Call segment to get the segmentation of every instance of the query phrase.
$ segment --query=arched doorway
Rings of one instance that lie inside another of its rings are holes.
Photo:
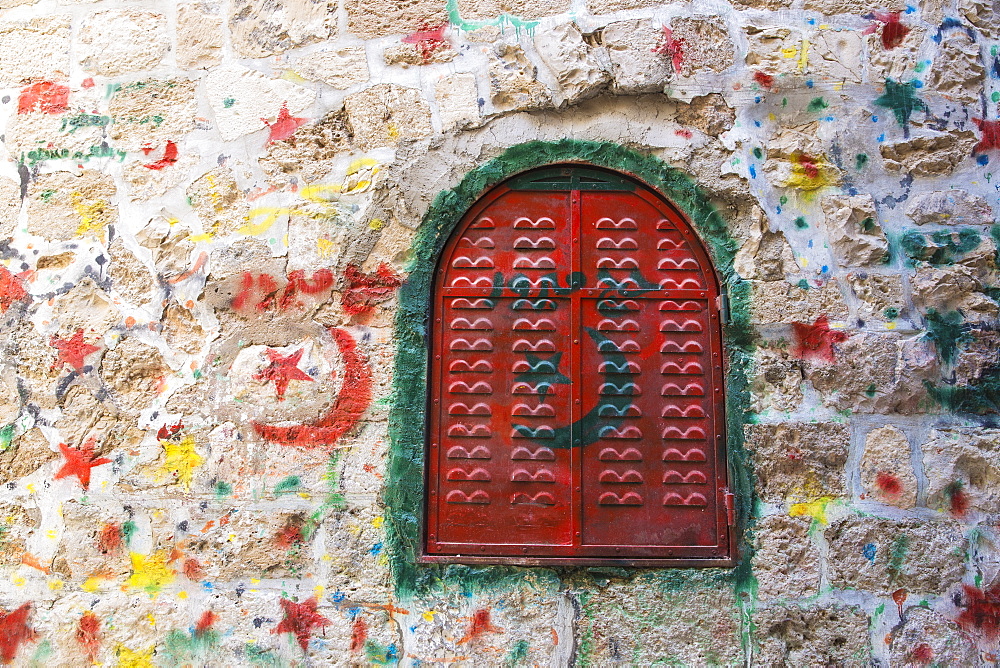
[[[655,191],[630,176],[586,165],[557,165],[526,172],[497,185],[472,206],[458,224],[440,256],[433,294],[429,386],[425,559],[431,561],[547,563],[619,563],[721,566],[731,563],[731,502],[727,482],[719,281],[704,247],[683,215]]]

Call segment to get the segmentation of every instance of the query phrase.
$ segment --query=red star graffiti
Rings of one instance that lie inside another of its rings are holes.
[[[279,111],[276,121],[272,124],[266,119],[261,119],[270,129],[268,144],[286,139],[292,135],[298,128],[309,120],[308,118],[294,117],[290,115],[286,101]]]
[[[822,315],[812,324],[797,322],[792,323],[796,344],[792,354],[801,359],[813,359],[831,363],[835,361],[835,356],[832,344],[847,341],[848,335],[844,332],[830,330],[827,315]]]
[[[89,489],[91,469],[104,464],[111,463],[110,459],[102,457],[94,459],[96,440],[92,436],[78,449],[72,448],[64,443],[60,443],[59,447],[65,458],[66,462],[55,475],[53,479],[60,479],[70,476],[77,476],[84,489]]]
[[[22,643],[33,642],[36,637],[36,633],[28,624],[31,608],[31,603],[27,602],[11,612],[4,612],[0,609],[0,662],[7,664],[12,663]]]
[[[297,603],[284,598],[279,601],[284,611],[285,617],[271,632],[276,634],[285,633],[293,633],[303,651],[307,651],[309,642],[315,627],[324,627],[331,623],[330,620],[321,615],[317,611],[318,603],[316,598],[312,598],[302,603]]]
[[[70,365],[74,370],[79,371],[83,370],[85,357],[96,351],[100,350],[100,348],[84,342],[82,329],[78,329],[74,335],[68,339],[64,339],[57,337],[52,337],[49,345],[59,350],[57,362],[54,366],[65,363]]]
[[[290,380],[303,380],[313,382],[313,378],[297,367],[303,352],[303,348],[286,357],[269,348],[266,352],[270,362],[268,366],[253,376],[257,380],[262,380],[266,382],[273,381],[276,389],[279,401],[284,400],[284,395]]]
[[[981,139],[974,149],[974,153],[983,153],[989,150],[1000,150],[1000,120],[988,120],[972,118],[973,122],[978,126],[982,134]]]
[[[25,298],[27,294],[20,280],[5,268],[0,266],[0,312],[4,312],[10,308],[14,303]]]

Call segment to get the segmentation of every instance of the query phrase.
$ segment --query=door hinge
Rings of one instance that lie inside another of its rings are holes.
[[[735,495],[727,488],[723,488],[722,490],[724,505],[726,510],[728,526],[732,527],[736,524]]]
[[[727,293],[724,291],[717,296],[717,307],[719,311],[721,323],[726,326],[731,323],[730,301]]]

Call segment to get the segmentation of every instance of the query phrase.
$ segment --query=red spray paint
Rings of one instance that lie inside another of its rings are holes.
[[[66,461],[59,471],[54,475],[54,479],[60,479],[70,476],[76,476],[85,490],[89,488],[91,468],[112,462],[109,458],[101,457],[95,459],[96,440],[92,437],[78,448],[72,448],[64,443],[60,443],[59,447]]]
[[[423,64],[428,64],[431,60],[435,52],[442,50],[448,47],[448,43],[444,37],[444,33],[448,24],[446,23],[432,29],[426,24],[418,31],[402,38],[402,42],[406,43],[415,44],[422,58]]]
[[[294,117],[290,115],[286,102],[284,102],[278,114],[276,121],[272,124],[266,119],[261,119],[270,129],[268,144],[286,139],[292,135],[298,128],[310,119],[306,118]]]
[[[7,664],[13,663],[21,644],[28,642],[34,642],[37,636],[36,632],[28,625],[32,604],[28,602],[10,612],[3,612],[0,608],[0,662]]]
[[[376,305],[389,299],[395,289],[402,285],[402,280],[387,264],[381,263],[374,273],[368,274],[361,271],[357,266],[350,264],[345,268],[345,276],[347,284],[342,296],[342,305],[346,313],[353,315],[360,315],[369,313],[374,310]]]
[[[846,341],[848,337],[847,333],[830,330],[827,315],[822,315],[812,324],[797,322],[792,323],[796,343],[792,354],[801,359],[812,359],[832,363],[836,360],[833,348],[834,343]]]
[[[684,39],[677,39],[673,38],[671,29],[665,26],[662,29],[662,43],[653,49],[654,52],[671,58],[672,66],[675,73],[679,73],[684,60],[686,43]]]
[[[152,170],[161,170],[164,168],[177,162],[178,156],[178,146],[172,141],[167,139],[163,157],[153,163],[145,164],[145,167]]]
[[[23,286],[21,281],[4,267],[0,267],[0,312],[5,312],[16,302],[27,298],[27,293]]]
[[[194,632],[194,636],[198,637],[209,631],[217,620],[217,616],[210,610],[206,610],[197,623]]]
[[[122,530],[120,525],[116,523],[105,523],[99,532],[97,542],[98,550],[105,555],[112,554],[116,554],[122,549]]]
[[[53,336],[50,340],[50,346],[57,348],[59,352],[56,362],[53,367],[63,364],[69,364],[76,372],[83,369],[86,357],[92,353],[98,351],[99,347],[86,343],[83,338],[84,334],[82,328],[76,331],[72,337],[65,339]]]
[[[283,356],[275,350],[269,349],[266,351],[269,361],[269,365],[254,375],[254,379],[269,382],[274,382],[278,400],[282,402],[290,380],[301,380],[313,382],[313,378],[297,367],[304,350],[300,349],[288,356]]]
[[[100,621],[94,613],[88,610],[84,612],[79,621],[76,636],[77,643],[79,642],[91,663],[96,662],[96,657],[100,647]]]
[[[69,109],[68,100],[70,89],[66,86],[47,81],[42,81],[30,85],[21,91],[18,101],[18,114],[23,114],[35,111],[52,115],[64,113]]]
[[[476,611],[471,618],[470,625],[465,635],[458,643],[466,643],[486,633],[497,633],[503,631],[491,623],[491,614],[489,609],[481,609]]]
[[[330,333],[334,336],[344,364],[344,377],[340,391],[330,411],[317,422],[290,426],[269,425],[257,422],[252,423],[256,432],[268,441],[302,447],[314,447],[322,445],[333,445],[346,433],[356,425],[371,403],[372,397],[372,372],[366,355],[358,350],[356,342],[348,331],[338,328],[330,328]]]
[[[988,642],[995,641],[1000,638],[1000,582],[988,589],[983,590],[967,585],[963,585],[965,603],[961,605],[963,609],[956,621],[964,630]]]
[[[905,38],[910,33],[910,28],[901,23],[900,19],[901,15],[901,11],[886,12],[875,11],[865,17],[877,21],[863,31],[863,34],[873,34],[878,28],[879,23],[883,24],[880,37],[883,48],[889,50],[900,46]]]
[[[895,497],[901,494],[903,490],[902,484],[897,476],[889,472],[883,471],[878,471],[876,478],[876,485],[883,494],[890,497]]]
[[[288,632],[294,634],[303,651],[306,651],[315,626],[324,627],[331,623],[330,620],[321,615],[317,611],[318,603],[316,599],[312,598],[302,603],[296,603],[290,600],[282,598],[279,602],[284,611],[285,617],[271,632],[277,634]]]
[[[974,153],[983,153],[989,150],[1000,150],[1000,120],[988,120],[973,118],[973,121],[981,131],[982,135],[979,142],[973,150]]]
[[[368,635],[368,628],[364,619],[359,617],[354,620],[352,629],[350,651],[354,653],[359,652],[363,647]]]

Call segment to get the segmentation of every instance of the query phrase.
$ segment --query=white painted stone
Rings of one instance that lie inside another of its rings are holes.
[[[278,115],[283,104],[287,102],[289,113],[300,114],[312,104],[316,94],[308,89],[286,81],[268,78],[259,72],[230,63],[213,70],[205,79],[204,85],[207,99],[214,113],[216,124],[223,140],[228,141],[267,127],[263,119],[273,122]]]

